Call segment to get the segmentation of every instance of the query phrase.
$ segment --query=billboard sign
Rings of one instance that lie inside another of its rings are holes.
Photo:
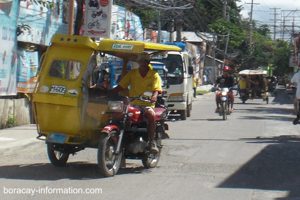
[[[109,38],[110,36],[111,11],[112,5],[112,0],[86,0],[85,3],[85,18],[83,31],[83,35],[92,37],[97,38]]]

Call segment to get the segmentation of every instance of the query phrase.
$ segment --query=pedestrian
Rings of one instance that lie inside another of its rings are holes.
[[[296,95],[294,99],[294,107],[297,117],[296,115],[296,119],[292,122],[295,124],[297,124],[300,118],[299,106],[300,98],[300,65],[299,63],[298,70],[293,76],[291,80],[291,83],[295,85],[297,89],[296,90]]]
[[[198,80],[194,74],[193,76],[193,95],[195,99],[197,95],[197,90]]]

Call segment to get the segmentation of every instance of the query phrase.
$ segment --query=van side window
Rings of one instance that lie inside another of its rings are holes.
[[[81,63],[77,61],[65,60],[54,60],[51,64],[49,72],[49,75],[52,77],[64,79],[69,80],[74,80],[78,78],[80,74],[81,64]]]

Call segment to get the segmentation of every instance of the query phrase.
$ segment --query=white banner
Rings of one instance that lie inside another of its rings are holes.
[[[83,34],[82,35],[88,36],[96,38],[110,38],[111,13],[112,5],[112,0],[86,0],[85,7],[85,17]]]

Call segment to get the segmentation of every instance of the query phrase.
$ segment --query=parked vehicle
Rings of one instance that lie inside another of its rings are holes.
[[[158,72],[162,80],[162,87],[165,91],[166,90],[167,82],[168,82],[167,80],[167,76],[168,72],[167,68],[165,64],[161,62],[157,62],[153,61],[150,64],[152,65],[154,70]]]
[[[191,116],[192,105],[193,97],[193,74],[194,68],[192,64],[192,58],[190,54],[186,51],[176,52],[172,51],[164,55],[164,57],[157,57],[154,61],[161,62],[165,64],[167,70],[166,83],[165,92],[166,90],[166,105],[170,112],[170,116],[179,116],[181,120],[186,120],[186,118]],[[180,45],[177,43],[173,43],[184,49],[184,43],[180,43]]]
[[[146,140],[140,132],[143,127],[142,116],[125,101],[116,101],[108,97],[106,91],[95,87],[91,87],[93,74],[95,68],[102,65],[96,61],[106,62],[105,54],[107,54],[133,60],[137,58],[139,54],[143,54],[148,52],[175,51],[179,51],[180,47],[135,41],[113,40],[108,39],[96,42],[88,37],[82,36],[73,36],[57,34],[53,38],[43,58],[41,65],[41,71],[39,72],[37,85],[33,94],[33,107],[38,133],[38,138],[46,141],[49,160],[55,166],[65,166],[70,155],[87,148],[94,148],[98,149],[98,163],[99,171],[105,176],[112,176],[116,174],[120,166],[120,160],[127,158],[141,158],[145,167],[156,167],[159,157],[151,155],[145,150],[144,153],[137,147],[144,143],[140,139]],[[164,117],[164,107],[159,107],[157,114],[157,122],[156,136],[159,141],[160,134],[166,129],[163,121]],[[132,114],[135,110],[136,114]],[[136,142],[137,138],[140,142]],[[115,120],[122,119],[121,121]]]

